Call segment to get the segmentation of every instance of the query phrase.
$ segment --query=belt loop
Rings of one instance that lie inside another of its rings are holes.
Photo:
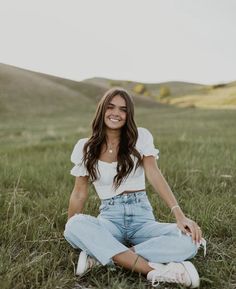
[[[109,202],[109,205],[114,205],[114,198],[112,197]]]
[[[137,194],[136,202],[138,202],[136,203],[140,202],[140,196]]]

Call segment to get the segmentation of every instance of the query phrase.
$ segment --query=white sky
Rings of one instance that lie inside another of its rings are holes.
[[[236,80],[236,0],[230,0],[69,0],[0,0],[0,62],[32,70],[76,80],[80,80],[92,77],[103,77],[148,82],[156,82],[176,80],[203,83],[211,83],[224,82]]]

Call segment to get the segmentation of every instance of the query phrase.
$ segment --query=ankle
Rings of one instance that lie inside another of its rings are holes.
[[[149,266],[148,265],[147,270],[145,274],[146,279],[148,275],[148,274],[153,271],[156,270],[151,267]]]
[[[148,262],[148,265],[150,269],[148,272],[148,273],[155,270],[159,271],[163,270],[163,269],[165,266],[165,264],[161,263],[156,263]]]

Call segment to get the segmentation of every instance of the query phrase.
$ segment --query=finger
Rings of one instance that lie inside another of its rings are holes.
[[[202,238],[203,237],[201,227],[200,229],[200,242]]]
[[[191,232],[190,228],[186,225],[184,226],[187,232],[190,233],[191,233]]]
[[[199,239],[198,237],[198,242],[199,244],[202,238],[202,231],[200,227],[199,226],[197,227],[198,231]]]
[[[188,224],[188,226],[192,236],[192,240],[195,244],[196,243],[195,239],[196,241],[196,231],[192,222]]]
[[[196,242],[199,243],[200,243],[201,237],[201,228],[196,224],[193,226],[195,227],[196,235]]]
[[[200,235],[200,228],[195,222],[194,228],[195,227],[196,237],[195,241],[197,245],[198,244],[200,243],[200,238],[201,240]]]
[[[184,233],[187,234],[188,233],[186,229],[185,229],[183,225],[179,224],[177,224],[178,228]]]
[[[197,225],[194,225],[195,233],[195,243],[198,244],[199,242],[199,229]]]

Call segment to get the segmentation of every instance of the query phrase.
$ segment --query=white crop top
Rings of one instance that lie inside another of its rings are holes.
[[[145,189],[145,176],[143,166],[139,166],[134,173],[137,157],[131,156],[134,161],[134,167],[133,169],[125,181],[115,190],[113,186],[113,178],[117,173],[116,169],[117,165],[117,162],[110,163],[98,160],[98,169],[100,173],[97,180],[93,182],[96,191],[100,199],[105,199],[113,197],[125,191],[130,190],[138,190]],[[159,157],[159,150],[155,148],[153,141],[153,137],[151,133],[145,128],[138,127],[138,138],[135,146],[138,151],[142,157],[151,155],[158,159]],[[71,156],[71,161],[76,165],[71,169],[70,174],[74,176],[87,176],[89,175],[82,161],[83,155],[83,148],[85,143],[87,142],[88,138],[83,138],[78,141],[74,147]]]

